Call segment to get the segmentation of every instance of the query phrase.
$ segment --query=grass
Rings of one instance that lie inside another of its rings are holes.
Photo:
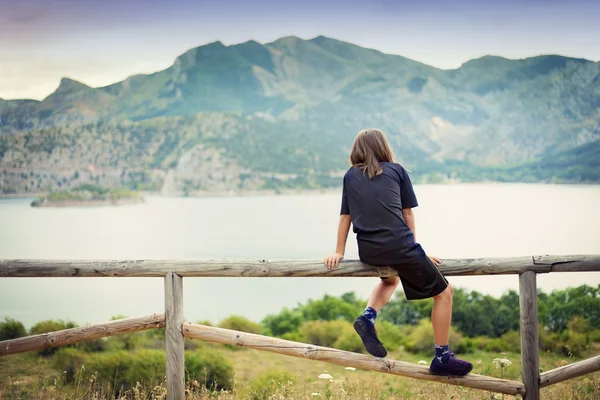
[[[193,381],[187,383],[187,399],[251,400],[304,399],[472,399],[511,399],[516,397],[471,389],[362,370],[348,370],[341,366],[248,349],[240,351],[214,344],[228,357],[236,367],[235,383],[231,391],[212,391],[205,388],[201,382]],[[153,387],[138,382],[132,389],[125,391],[97,382],[93,371],[79,370],[75,384],[67,385],[61,373],[53,369],[49,360],[30,353],[0,358],[0,399],[135,399],[164,399],[166,392],[164,383]],[[520,355],[515,353],[496,354],[483,352],[476,352],[464,357],[474,363],[474,373],[520,381]],[[542,398],[550,400],[587,399],[600,399],[600,372],[542,389]],[[577,360],[552,354],[541,354],[540,367],[545,371]],[[391,354],[390,358],[417,363],[420,359],[429,362],[430,354],[413,354],[398,350]],[[502,369],[496,368],[493,358],[506,358],[513,363]],[[318,379],[325,372],[331,375],[333,379]]]

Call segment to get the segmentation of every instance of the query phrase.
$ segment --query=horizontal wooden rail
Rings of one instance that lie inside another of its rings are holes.
[[[588,374],[600,370],[600,356],[596,356],[591,358],[554,369],[540,374],[540,387],[548,386],[574,378]]]
[[[184,277],[332,277],[336,276],[349,277],[375,277],[395,275],[395,271],[387,268],[375,268],[357,261],[344,261],[338,269],[329,272],[319,260],[138,260],[44,260],[14,259],[16,260],[0,260],[0,277],[162,277],[172,272]],[[600,255],[576,255],[574,256],[535,256],[503,258],[451,259],[443,261],[440,270],[447,276],[519,274],[529,270],[537,273],[564,272],[600,271]]]
[[[122,319],[98,324],[29,336],[10,340],[0,341],[0,356],[45,349],[51,347],[73,344],[79,342],[93,340],[104,337],[156,328],[164,328],[165,324],[165,319],[164,314],[154,314],[150,316],[146,316]]]
[[[429,372],[429,368],[406,362],[398,361],[345,351],[259,335],[200,325],[185,323],[183,327],[184,337],[219,343],[240,346],[308,359],[323,361],[335,364],[397,375],[479,389],[513,395],[519,394],[524,395],[525,389],[524,383],[472,374],[462,377],[448,377],[433,375]]]

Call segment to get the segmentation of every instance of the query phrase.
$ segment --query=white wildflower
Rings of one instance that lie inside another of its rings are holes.
[[[353,367],[347,367],[345,369],[350,371],[354,371],[357,369]]]
[[[322,395],[319,393],[312,393],[311,396],[315,397],[320,396]]]
[[[476,362],[477,365],[481,365],[482,364],[482,360],[478,359]]]
[[[428,364],[427,361],[423,360],[419,360],[418,363],[420,365],[426,365]]]
[[[495,358],[493,361],[496,366],[496,368],[503,368],[508,366],[512,364],[513,363],[509,360],[505,358],[499,359],[501,358]]]
[[[323,373],[318,376],[319,379],[331,379],[333,378],[330,374],[326,373]]]

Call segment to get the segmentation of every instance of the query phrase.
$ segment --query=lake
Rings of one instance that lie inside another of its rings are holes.
[[[334,250],[340,205],[340,193],[336,192],[273,196],[180,198],[148,197],[145,204],[116,207],[74,208],[33,208],[29,206],[31,199],[0,200],[0,259],[26,258],[41,259],[204,259],[227,258],[267,259],[320,259]],[[417,238],[429,254],[445,258],[490,257],[553,254],[600,254],[600,186],[586,186],[527,184],[457,184],[453,185],[419,185],[415,187],[420,206],[415,209]],[[103,322],[116,315],[135,316],[164,311],[163,278],[0,278],[0,320],[8,316],[23,322],[28,327],[43,319],[68,319],[80,324]],[[184,315],[190,321],[209,320],[214,323],[232,314],[243,315],[257,322],[266,315],[327,294],[336,295],[351,291],[366,299],[378,278],[184,278]],[[497,296],[511,289],[518,290],[518,276],[450,277],[450,282],[457,286]],[[545,291],[584,284],[600,285],[600,272],[588,273],[555,273],[538,275],[538,286]],[[346,254],[347,258],[358,258],[355,238],[351,232]]]

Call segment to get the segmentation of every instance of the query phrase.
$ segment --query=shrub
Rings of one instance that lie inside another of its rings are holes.
[[[503,352],[508,351],[507,345],[501,339],[497,338],[490,338],[488,342],[486,344],[484,348],[485,351],[495,353]]]
[[[125,333],[113,336],[107,338],[107,347],[111,350],[134,350],[142,340],[148,337],[145,332],[133,332],[129,333]],[[119,315],[111,317],[111,321],[113,321],[128,318],[122,315]]]
[[[292,331],[294,332],[289,332],[282,335],[281,338],[287,340],[293,341],[300,342],[304,341],[305,339],[302,333],[297,331]]]
[[[76,382],[87,375],[95,374],[99,383],[112,385],[116,390],[133,388],[138,381],[144,386],[161,384],[164,379],[166,358],[163,350],[141,349],[132,352],[123,350],[100,353],[86,353],[74,348],[68,348],[59,350],[53,357],[54,367],[61,372],[66,371],[65,378],[68,383]],[[220,388],[231,389],[233,376],[233,368],[229,360],[225,358],[218,352],[205,348],[200,352],[185,352],[185,366],[188,378],[210,388]]]
[[[260,375],[260,376],[253,380],[248,389],[250,397],[254,400],[266,400],[274,398],[276,395],[280,395],[276,398],[288,398],[289,396],[288,389],[291,384],[295,383],[295,378],[290,374],[286,372],[270,370]]]
[[[202,351],[187,353],[185,359],[185,366],[187,373],[188,380],[191,381],[195,380],[209,388],[214,389],[231,389],[233,384],[234,369],[230,361],[217,351],[209,351],[208,348],[203,348]]]
[[[27,335],[25,328],[22,323],[11,318],[5,317],[4,322],[0,322],[0,341],[18,338],[23,337]]]
[[[592,328],[590,324],[587,320],[580,316],[574,316],[567,324],[568,330],[573,332],[580,333],[586,333],[592,331]]]
[[[517,353],[521,351],[521,344],[520,333],[516,331],[509,331],[501,336],[500,340],[504,342],[506,346],[506,351],[513,352]]]
[[[344,331],[349,327],[352,329],[351,324],[345,320],[336,320],[334,321],[307,321],[301,326],[300,331],[303,336],[303,341],[320,346],[332,347]]]
[[[466,337],[468,338],[464,338],[452,349],[457,353],[463,354],[468,353],[472,353],[475,348],[475,344],[473,339]]]
[[[263,330],[261,326],[257,323],[253,322],[246,318],[241,316],[230,316],[219,323],[219,327],[227,329],[235,330],[249,333],[262,334]]]
[[[434,341],[433,331],[430,320],[422,319],[409,335],[406,342],[406,349],[415,353],[424,352],[432,352]],[[450,332],[449,340],[451,348],[456,348],[458,344],[462,339],[462,335],[456,331],[452,326]]]
[[[362,353],[366,352],[360,338],[350,324],[344,327],[337,339],[333,344],[333,348],[359,353],[363,352]]]
[[[58,320],[45,320],[37,323],[30,329],[30,334],[33,335],[58,331],[78,327],[74,322]],[[39,354],[43,356],[48,356],[53,354],[57,351],[58,347],[53,347],[39,351]]]
[[[60,372],[65,374],[66,383],[71,383],[75,381],[76,374],[86,362],[88,356],[83,351],[73,348],[62,348],[57,351],[53,358],[53,364],[55,369]]]
[[[55,320],[47,320],[36,323],[30,330],[30,334],[33,335],[44,333],[60,331],[60,330],[69,329],[77,327],[75,323],[69,321]]]
[[[595,343],[600,342],[600,330],[592,330],[594,331],[590,332],[590,341]]]
[[[87,352],[96,352],[105,351],[107,348],[107,338],[101,338],[93,340],[78,343],[73,346],[77,349]]]
[[[568,356],[580,356],[582,353],[590,348],[592,336],[588,333],[582,333],[574,332],[570,330],[566,330],[561,333],[551,333],[546,330],[542,329],[540,331],[540,347],[543,351],[552,352]]]
[[[76,349],[61,349],[54,357],[56,368],[60,371],[66,371],[67,382],[79,381],[79,373],[97,374],[98,382],[114,385],[114,389],[128,389],[135,386],[136,381],[146,385],[156,385],[162,382],[165,374],[165,355],[164,351],[146,349],[134,352],[122,351],[114,351],[99,353],[87,354]]]
[[[377,332],[379,338],[388,350],[396,350],[402,346],[406,346],[405,339],[405,335],[399,327],[392,323],[387,321],[377,321],[376,326]],[[358,337],[356,333],[354,334]]]

